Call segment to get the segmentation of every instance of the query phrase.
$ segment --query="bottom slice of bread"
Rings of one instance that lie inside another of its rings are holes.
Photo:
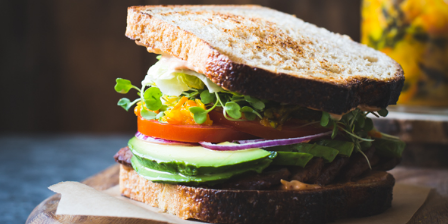
[[[391,206],[392,196],[392,191],[395,181],[392,175],[385,172],[374,172],[356,181],[342,184],[332,184],[319,189],[299,190],[229,190],[205,188],[151,182],[140,176],[130,167],[120,165],[120,190],[122,195],[164,210],[169,213],[176,215],[183,219],[195,219],[215,223],[326,223],[341,218],[369,216],[383,212]]]

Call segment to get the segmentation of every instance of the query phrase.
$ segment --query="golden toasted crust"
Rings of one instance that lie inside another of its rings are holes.
[[[197,71],[205,74],[207,61],[214,53],[217,54],[206,42],[188,32],[157,19],[147,14],[141,13],[148,6],[133,6],[128,9],[128,15],[127,19],[128,23],[126,30],[126,36],[134,40],[138,45],[145,46],[150,51],[158,54],[165,53],[188,61],[197,68]]]
[[[323,33],[333,39],[335,43],[346,43],[347,49],[358,48],[362,51],[368,51],[372,54],[356,56],[361,65],[347,66],[353,53],[347,54],[343,61],[336,62],[332,59],[343,50],[339,49],[331,56],[326,56],[322,49],[326,49],[325,41],[311,35],[306,36],[297,31],[293,21],[286,25],[270,21],[244,15],[246,9],[250,14],[262,10],[275,13],[280,12],[257,6],[135,6],[128,9],[126,36],[136,41],[138,45],[145,46],[149,52],[168,54],[189,62],[197,72],[204,74],[214,82],[226,89],[264,99],[293,104],[338,114],[347,112],[360,105],[383,108],[396,103],[404,82],[403,72],[400,65],[383,54],[347,39],[343,36],[327,32]],[[220,30],[205,36],[198,27],[190,27],[189,24],[199,20],[199,25]],[[231,26],[247,22],[247,26],[238,26],[238,30],[226,29],[217,25],[218,18]],[[385,69],[369,70],[379,60]],[[196,10],[176,12],[169,11],[177,7]],[[321,29],[304,22],[305,28],[309,27],[321,33]],[[232,49],[250,49],[241,53],[232,54]],[[174,21],[184,17],[188,17],[188,21]],[[207,10],[216,10],[210,16]],[[359,74],[351,75],[357,68]],[[237,14],[232,14],[232,10],[239,10]],[[370,74],[361,74],[368,70]],[[259,28],[257,23],[264,25]],[[285,20],[293,20],[289,17]]]
[[[175,185],[158,183],[154,183],[141,177],[131,168],[126,166],[120,165],[120,177],[119,181],[121,193],[125,196],[135,200],[143,202],[152,206],[159,208],[184,219],[195,218],[200,213],[201,205],[198,201],[195,201],[194,194],[186,191],[179,185]]]
[[[391,206],[394,179],[391,175],[384,172],[377,172],[355,182],[330,185],[324,188],[298,191],[276,190],[266,190],[262,191],[252,190],[230,190],[203,188],[169,184],[154,183],[139,176],[132,168],[120,165],[120,188],[122,195],[162,209],[183,219],[196,219],[208,222],[217,223],[324,223],[342,218],[368,216],[380,213]]]

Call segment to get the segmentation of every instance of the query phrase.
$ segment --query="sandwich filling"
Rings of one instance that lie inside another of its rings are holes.
[[[252,189],[272,189],[290,181],[297,181],[309,184],[326,185],[331,183],[352,180],[372,170],[387,170],[393,168],[400,160],[404,145],[398,138],[379,132],[374,128],[372,120],[366,115],[386,116],[388,112],[385,108],[368,108],[367,112],[357,108],[345,114],[336,115],[295,105],[275,102],[226,90],[214,83],[185,61],[165,55],[159,57],[159,61],[150,68],[140,88],[131,84],[130,80],[118,79],[114,90],[124,94],[135,88],[140,97],[133,101],[123,97],[117,104],[128,111],[133,105],[138,124],[138,131],[125,148],[121,149],[115,156],[116,161],[134,169],[138,174],[151,181],[177,184],[211,186],[221,188]]]

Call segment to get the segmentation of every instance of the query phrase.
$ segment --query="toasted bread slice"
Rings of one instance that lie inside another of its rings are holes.
[[[146,47],[149,52],[168,54],[189,62],[197,72],[203,73],[214,82],[226,89],[240,93],[274,101],[293,104],[337,114],[345,113],[360,105],[365,106],[383,108],[396,103],[404,82],[403,72],[399,64],[384,54],[351,40],[348,36],[336,34],[303,21],[291,15],[264,7],[249,5],[251,6],[136,6],[128,8],[126,36],[134,40],[138,44]]]
[[[183,219],[196,219],[208,222],[217,223],[293,223],[297,224],[306,223],[326,223],[340,218],[368,216],[380,213],[389,208],[392,200],[392,191],[395,181],[391,175],[385,172],[375,172],[357,181],[343,184],[333,184],[320,189],[300,190],[230,190],[203,188],[151,182],[140,176],[131,168],[120,164],[120,190],[123,195],[130,198],[162,209]]]

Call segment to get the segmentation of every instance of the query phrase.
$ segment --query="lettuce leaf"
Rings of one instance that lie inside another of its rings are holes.
[[[145,78],[142,82],[142,85],[146,86],[150,85],[154,85],[158,87],[164,95],[175,96],[180,96],[182,92],[187,91],[193,88],[196,89],[204,89],[204,84],[208,89],[210,93],[222,91],[224,90],[210,80],[204,75],[190,70],[177,70],[170,68],[169,63],[162,59],[152,66],[150,68]]]

